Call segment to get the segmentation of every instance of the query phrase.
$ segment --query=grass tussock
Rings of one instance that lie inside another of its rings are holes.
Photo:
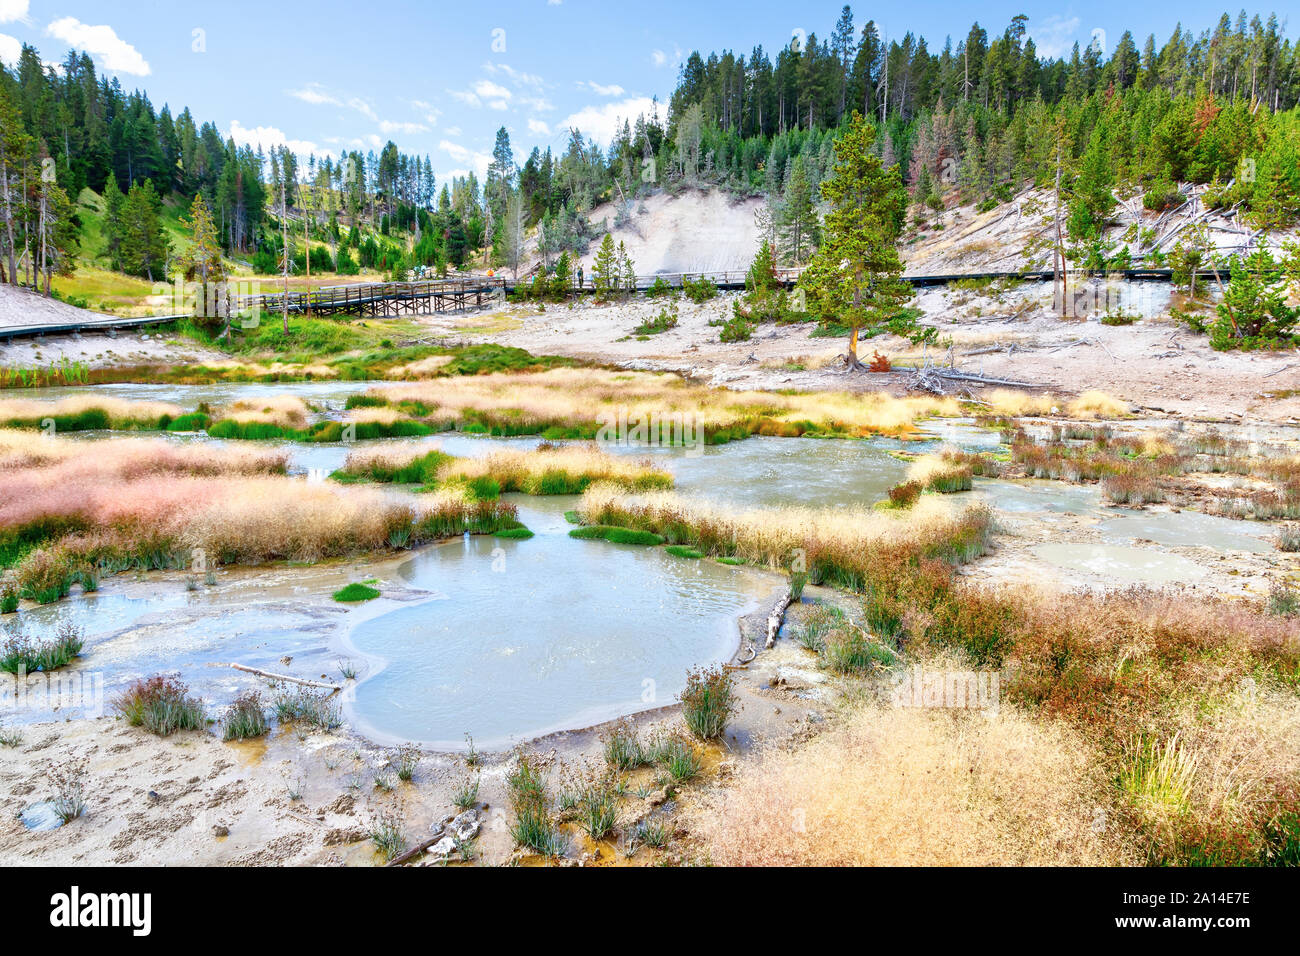
[[[1114,834],[1094,826],[1095,810],[1106,801],[1106,785],[1085,736],[1058,725],[1044,725],[1011,708],[989,718],[869,705],[843,719],[812,742],[793,752],[773,749],[754,762],[743,764],[732,787],[720,793],[694,830],[704,839],[711,861],[721,865],[1013,865],[1104,865],[1130,862]]]
[[[80,655],[84,645],[84,634],[82,629],[69,622],[62,622],[58,627],[55,637],[49,641],[36,641],[21,633],[7,637],[0,645],[0,671],[13,674],[48,672],[68,665]]]
[[[67,432],[114,429],[121,430],[166,430],[173,420],[183,415],[184,409],[167,402],[132,401],[99,395],[74,395],[51,401],[21,398],[0,399],[0,428],[45,429],[52,423],[55,432]]]
[[[536,758],[521,752],[516,758],[514,767],[507,773],[508,800],[514,819],[510,827],[511,834],[517,845],[544,856],[561,856],[567,847],[567,840],[559,825],[548,789],[545,774]]]
[[[954,563],[967,562],[987,550],[992,528],[991,512],[978,507],[958,512],[936,496],[927,496],[909,512],[907,520],[868,508],[807,509],[797,508],[739,511],[681,497],[669,492],[629,495],[616,488],[596,485],[585,494],[577,511],[588,524],[570,531],[571,536],[610,537],[611,528],[623,528],[658,536],[670,544],[683,545],[707,555],[730,558],[775,569],[790,569],[798,562],[805,566],[809,582],[861,591],[882,567],[928,559]]]
[[[427,489],[442,487],[464,488],[477,499],[489,500],[510,492],[538,495],[580,494],[596,482],[610,483],[633,491],[671,488],[673,481],[671,474],[646,459],[634,460],[605,453],[594,444],[560,445],[544,442],[532,451],[497,451],[481,458],[455,458],[435,449],[369,449],[353,452],[335,478],[344,482],[360,480],[421,484]]]
[[[198,730],[204,726],[204,710],[201,702],[190,693],[188,686],[176,678],[156,675],[136,682],[114,700],[114,708],[132,726],[141,727],[159,736],[167,736],[178,730]]]
[[[381,592],[365,583],[359,582],[353,582],[338,591],[334,592],[332,596],[335,601],[343,603],[358,603],[378,598]]]
[[[223,741],[252,739],[269,733],[269,725],[266,716],[265,706],[258,691],[250,691],[236,698],[227,709],[221,722]]]
[[[126,439],[92,443],[22,436],[0,430],[0,567],[16,567],[19,595],[44,603],[66,596],[75,584],[93,591],[101,574],[128,570],[187,569],[202,561],[209,567],[280,560],[310,561],[409,546],[463,533],[486,534],[519,526],[513,505],[471,499],[462,488],[447,488],[406,504],[373,489],[309,483],[284,476],[284,455]]]
[[[931,397],[896,398],[887,394],[735,392],[690,384],[671,374],[566,368],[521,374],[496,374],[451,378],[374,389],[366,395],[396,408],[408,402],[424,411],[424,422],[499,435],[539,434],[559,438],[596,438],[601,420],[613,420],[620,409],[626,411],[634,428],[637,418],[684,416],[699,424],[707,441],[715,443],[756,434],[864,436],[911,433],[917,419],[931,415],[957,415],[960,410],[955,400]]]
[[[239,399],[218,410],[213,416],[216,421],[232,421],[242,425],[253,424],[268,424],[287,430],[300,430],[306,428],[312,409],[304,400],[296,396],[281,395],[262,398]]]
[[[281,690],[275,698],[273,704],[277,718],[282,724],[295,722],[327,732],[341,726],[343,722],[342,712],[332,692],[319,692],[301,686]]]
[[[721,736],[738,707],[737,697],[731,672],[722,667],[694,669],[688,672],[686,686],[679,696],[686,725],[695,736],[703,740],[711,740]]]
[[[1006,389],[994,389],[982,397],[990,409],[989,414],[1014,418],[1028,416],[1062,415],[1079,419],[1117,419],[1129,416],[1129,404],[1100,391],[1093,390],[1085,392],[1073,400],[1063,401],[1049,394],[1035,394]]]

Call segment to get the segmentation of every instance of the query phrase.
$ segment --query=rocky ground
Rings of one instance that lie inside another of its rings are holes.
[[[898,367],[888,374],[846,373],[836,360],[847,348],[842,339],[815,337],[813,324],[762,325],[749,342],[721,344],[715,324],[730,317],[735,294],[723,295],[699,306],[683,299],[676,302],[678,323],[671,331],[640,337],[633,330],[665,309],[664,301],[640,298],[619,304],[533,305],[508,306],[494,315],[501,332],[466,337],[632,368],[676,371],[712,385],[746,389],[867,390],[907,391],[912,383],[909,368],[927,360],[1065,395],[1098,389],[1155,413],[1196,419],[1287,422],[1300,415],[1300,361],[1293,352],[1215,352],[1205,338],[1158,315],[1127,326],[1102,325],[1096,318],[1062,319],[1050,310],[1051,289],[1033,285],[1000,293],[928,289],[916,298],[926,323],[937,327],[941,346],[923,350],[892,336],[862,342],[860,352],[867,360],[877,349]],[[428,324],[440,333],[457,334],[451,320],[432,316]]]

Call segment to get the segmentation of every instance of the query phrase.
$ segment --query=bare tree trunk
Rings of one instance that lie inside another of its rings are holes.
[[[283,331],[287,338],[289,332],[288,315],[289,293],[289,280],[290,260],[288,248],[285,178],[282,171],[281,176],[281,212],[283,255],[284,296],[282,304],[283,310]]]
[[[8,160],[6,155],[0,153],[0,189],[3,189],[6,214],[7,245],[7,253],[10,281],[16,285],[18,280],[15,253],[12,201],[8,168]]]

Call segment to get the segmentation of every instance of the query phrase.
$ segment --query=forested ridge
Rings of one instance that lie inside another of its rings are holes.
[[[1070,233],[1085,258],[1101,263],[1116,252],[1101,240],[1116,190],[1140,194],[1150,210],[1175,203],[1180,183],[1207,183],[1206,204],[1237,207],[1260,228],[1286,228],[1300,212],[1300,51],[1272,15],[1227,15],[1198,33],[1177,25],[1163,42],[1125,32],[1111,45],[1102,36],[1060,58],[1040,57],[1022,15],[996,33],[976,23],[962,38],[885,37],[871,20],[859,27],[848,5],[827,32],[780,39],[773,51],[690,53],[662,115],[630,117],[608,146],[572,129],[564,152],[533,148],[518,163],[507,130],[499,130],[488,171],[437,183],[430,161],[388,144],[377,152],[307,157],[240,146],[184,107],[178,112],[97,72],[90,57],[73,50],[57,68],[44,65],[32,46],[0,73],[0,266],[11,283],[72,269],[79,259],[156,280],[174,270],[178,252],[162,225],[164,204],[187,210],[198,195],[211,212],[222,252],[264,274],[303,270],[309,244],[312,272],[376,269],[403,276],[411,267],[522,266],[530,236],[547,265],[563,251],[584,252],[601,231],[587,216],[600,203],[613,200],[615,222],[633,214],[638,195],[697,186],[769,197],[766,213],[783,262],[804,262],[816,248],[821,184],[832,166],[833,143],[857,112],[874,128],[873,147],[886,166],[898,163],[917,211],[970,201],[989,209],[1029,185],[1054,185],[1059,171],[1070,206]],[[85,189],[102,198],[103,228],[86,229]]]

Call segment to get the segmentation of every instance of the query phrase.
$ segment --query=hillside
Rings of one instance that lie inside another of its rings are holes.
[[[1044,248],[1027,257],[1025,249],[1035,242],[1051,241],[1053,197],[1049,190],[1027,189],[1010,201],[980,214],[975,203],[956,205],[933,217],[927,227],[905,239],[903,254],[907,275],[926,275],[1051,269],[1050,249]],[[1295,230],[1264,231],[1250,228],[1235,210],[1209,210],[1202,200],[1207,187],[1183,183],[1181,190],[1186,199],[1184,206],[1161,214],[1143,208],[1141,196],[1118,194],[1112,222],[1104,235],[1118,247],[1128,246],[1136,262],[1156,252],[1168,255],[1191,226],[1204,225],[1211,258],[1224,261],[1248,248],[1280,249],[1284,241],[1296,238]]]
[[[760,200],[736,200],[723,191],[715,190],[688,190],[676,196],[661,191],[636,203],[625,223],[609,229],[615,241],[624,243],[639,275],[690,272],[747,270],[761,236],[754,215],[763,207]],[[597,227],[605,220],[613,225],[617,216],[617,204],[607,203],[595,208],[588,217]],[[589,275],[597,247],[594,242],[581,262]]]

